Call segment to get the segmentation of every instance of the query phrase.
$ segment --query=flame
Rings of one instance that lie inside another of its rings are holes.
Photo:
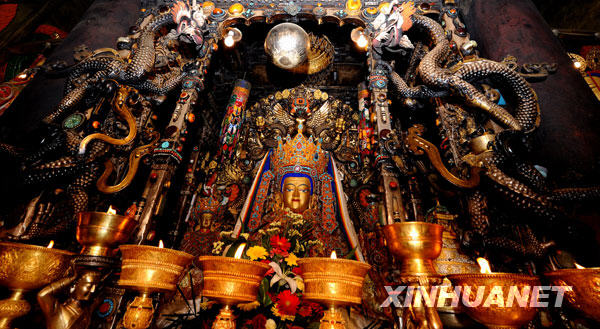
[[[576,262],[574,262],[575,267],[578,269],[586,269],[584,268],[586,267],[582,266]]]
[[[48,245],[47,248],[53,248],[54,244],[54,240],[51,240]]]
[[[114,215],[116,215],[117,214],[116,209],[113,208],[112,205],[110,205],[108,211],[107,209],[107,214]]]
[[[239,245],[234,255],[234,258],[239,259],[241,258],[244,250],[246,246],[246,243],[243,243]]]
[[[476,259],[480,267],[480,273],[485,274],[491,274],[492,272],[489,263],[485,258],[480,257]]]
[[[333,251],[332,252],[330,258],[333,259],[337,259],[337,255],[335,250]]]
[[[158,247],[160,248],[164,248],[164,244],[162,240],[160,240],[159,243]]]

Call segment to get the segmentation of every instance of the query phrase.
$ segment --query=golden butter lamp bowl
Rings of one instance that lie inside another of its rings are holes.
[[[565,287],[570,286],[570,289],[565,289],[565,298],[569,306],[580,311],[596,321],[600,322],[600,268],[571,269],[561,269],[543,274],[550,280],[552,285]]]
[[[369,264],[353,260],[313,257],[298,259],[298,265],[300,266],[305,287],[304,291],[303,298],[326,305],[335,306],[341,306],[361,303],[362,288],[366,274],[371,267]]]
[[[402,261],[400,272],[401,278],[411,281],[411,278],[425,277],[432,278],[441,278],[434,268],[433,262],[440,254],[442,250],[442,241],[443,226],[436,224],[421,222],[402,222],[388,225],[384,227],[384,232],[386,239],[387,246],[391,253]]]
[[[11,296],[7,299],[0,301],[0,328],[10,328],[11,319],[25,315],[30,311],[30,304],[22,298],[24,292],[32,290],[36,290],[53,282],[65,276],[68,272],[73,253],[57,249],[25,244],[6,242],[0,242],[0,285],[6,287],[12,291]]]
[[[298,264],[301,269],[303,279],[305,286],[303,296],[304,299],[320,303],[328,307],[320,321],[320,329],[328,329],[332,328],[341,329],[345,328],[345,321],[342,316],[337,307],[361,303],[362,289],[365,277],[371,267],[368,263],[345,259],[337,259],[327,258],[311,257],[298,260]]]
[[[219,329],[224,328],[231,329],[235,329],[235,317],[231,308],[232,306],[242,302],[254,302],[257,298],[259,285],[270,266],[264,263],[242,259],[219,256],[202,256],[198,258],[198,263],[203,271],[204,283],[202,291],[203,296],[211,298],[216,300],[223,305],[212,326],[213,329]]]
[[[520,274],[506,273],[496,273],[486,274],[474,273],[472,274],[457,274],[449,275],[448,278],[455,287],[462,287],[464,293],[465,287],[470,287],[471,293],[469,297],[469,301],[475,301],[478,287],[485,286],[483,297],[479,305],[472,307],[463,307],[464,311],[473,319],[491,329],[516,329],[520,328],[531,321],[535,316],[538,310],[534,307],[530,307],[530,300],[527,298],[527,305],[521,307],[515,299],[511,306],[501,307],[495,304],[484,306],[485,302],[494,286],[501,287],[502,291],[502,296],[507,297],[512,286],[516,286],[520,295],[524,294],[524,288],[529,286],[529,294],[533,291],[533,287],[541,285],[538,277]]]
[[[260,262],[221,256],[202,256],[198,258],[198,263],[202,269],[204,278],[203,296],[214,299],[225,305],[234,305],[241,302],[251,302],[256,300],[258,292],[258,288],[266,272],[271,266]]]
[[[148,328],[152,323],[155,309],[149,294],[155,292],[170,292],[176,290],[176,286],[187,267],[195,257],[184,252],[167,248],[141,245],[123,245],[119,247],[122,257],[121,273],[118,285],[125,288],[142,293],[128,304],[127,310],[123,317],[123,326],[128,329],[141,329]]]
[[[122,254],[122,262],[120,278],[118,284],[125,288],[142,292],[168,292],[176,290],[176,285],[184,271],[195,257],[185,252],[166,248],[161,248],[152,246],[140,245],[123,245],[119,247]]]
[[[76,234],[77,240],[83,247],[81,254],[84,255],[109,257],[114,256],[115,248],[121,244],[127,242],[137,225],[137,221],[132,218],[124,216],[102,212],[82,212],[78,214],[78,222]]]

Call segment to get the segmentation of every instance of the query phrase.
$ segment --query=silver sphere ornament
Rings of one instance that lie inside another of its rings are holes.
[[[281,23],[272,28],[267,35],[264,46],[266,52],[271,58],[273,63],[279,67],[288,70],[293,69],[305,62],[307,58],[307,54],[310,44],[309,36],[303,28],[293,23]]]

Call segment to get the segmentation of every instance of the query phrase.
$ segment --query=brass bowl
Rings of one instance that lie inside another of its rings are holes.
[[[551,281],[553,285],[566,287],[570,285],[571,289],[566,289],[565,294],[566,299],[569,306],[582,312],[596,321],[600,321],[600,268],[587,268],[583,269],[561,269],[543,274]]]
[[[303,298],[309,300],[333,307],[361,303],[362,289],[365,277],[371,267],[368,263],[345,259],[337,259],[314,257],[298,259],[298,264],[302,270],[305,287]]]
[[[486,286],[483,296],[482,301],[478,306],[470,307],[463,307],[464,312],[480,323],[491,329],[515,329],[520,328],[532,320],[535,316],[537,312],[537,308],[530,306],[529,299],[527,301],[527,305],[522,307],[515,300],[512,305],[503,307],[493,304],[485,307],[484,303],[487,299],[493,287],[501,287],[503,296],[508,296],[509,291],[512,286],[518,287],[519,294],[522,295],[525,287],[529,286],[529,292],[533,291],[533,286],[539,286],[540,282],[537,277],[520,274],[506,273],[502,273],[482,274],[476,273],[474,274],[459,274],[449,275],[448,278],[455,287],[460,286],[464,292],[465,287],[470,287],[472,295],[476,295],[478,287],[482,286]],[[468,296],[470,301],[474,300],[475,296]]]
[[[176,285],[184,271],[194,258],[194,256],[184,252],[166,248],[160,248],[151,246],[139,245],[123,245],[119,247],[122,254],[122,259],[121,274],[118,283],[121,287],[146,293],[153,292],[167,292],[176,290]]]
[[[78,224],[76,234],[77,241],[83,246],[81,253],[82,255],[101,256],[109,257],[114,255],[117,246],[128,241],[131,235],[138,224],[136,220],[125,216],[108,214],[101,212],[82,212],[78,214]]]
[[[421,222],[403,222],[388,225],[384,227],[384,232],[388,248],[392,254],[402,260],[402,265],[400,269],[400,273],[402,281],[415,281],[410,278],[424,277],[435,278],[441,278],[433,266],[433,262],[440,254],[442,250],[442,240],[443,226],[436,224]]]
[[[23,291],[35,290],[47,285],[65,276],[70,266],[70,261],[74,255],[73,253],[57,249],[18,243],[4,242],[0,242],[0,285],[8,288],[12,290],[25,290]]]
[[[256,301],[258,292],[259,285],[270,266],[266,264],[249,260],[218,256],[202,256],[198,258],[198,263],[203,271],[204,279],[203,291],[203,296],[215,299],[221,304],[230,306],[242,302],[249,302]]]
[[[8,299],[0,300],[0,328],[11,328],[11,323],[14,318],[23,316],[29,312],[31,308],[30,304],[22,298],[25,291],[35,290],[47,285],[63,277],[67,274],[70,266],[70,261],[74,254],[66,251],[38,246],[16,243],[4,242],[0,242],[0,285],[8,288],[12,291],[11,295]]]

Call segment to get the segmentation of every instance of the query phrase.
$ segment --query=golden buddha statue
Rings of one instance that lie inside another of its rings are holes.
[[[291,218],[298,218],[299,214],[310,229],[306,238],[310,240],[319,241],[318,246],[308,251],[311,256],[329,256],[332,251],[344,254],[355,248],[339,224],[341,217],[339,213],[340,201],[339,197],[341,186],[335,184],[335,166],[329,153],[321,148],[321,141],[305,136],[303,130],[303,120],[298,120],[297,133],[294,137],[278,138],[278,147],[270,150],[261,163],[254,183],[249,194],[248,199],[240,217],[246,232],[250,234],[250,240],[258,240],[257,232],[274,221],[285,222]]]
[[[72,276],[57,281],[47,286],[40,291],[37,296],[37,300],[46,319],[46,325],[48,329],[72,329],[87,328],[90,323],[94,300],[94,293],[98,290],[98,286],[103,280],[101,271],[88,270],[80,274],[76,273]],[[62,303],[59,298],[70,286],[69,297]]]

